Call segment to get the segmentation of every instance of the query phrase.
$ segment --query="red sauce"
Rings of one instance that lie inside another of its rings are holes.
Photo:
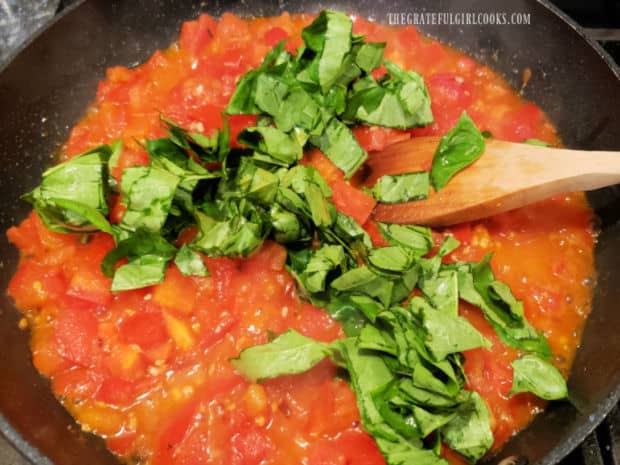
[[[79,236],[48,232],[34,213],[20,224],[7,232],[10,240],[21,250],[22,258],[8,291],[25,315],[32,331],[33,360],[38,370],[52,380],[54,392],[85,429],[105,437],[110,449],[125,458],[153,465],[232,464],[383,465],[384,461],[370,436],[362,430],[353,392],[328,361],[302,375],[285,377],[259,385],[246,383],[227,362],[243,348],[267,341],[268,332],[280,333],[291,327],[315,339],[329,341],[343,336],[342,328],[321,310],[299,300],[292,277],[284,270],[285,249],[269,242],[249,260],[207,259],[212,277],[184,277],[172,264],[163,283],[146,289],[110,294],[110,280],[100,273],[100,260],[114,246],[111,237],[100,232],[85,243]],[[225,13],[219,22],[206,15],[184,24],[179,42],[168,50],[156,52],[145,64],[134,69],[111,67],[98,89],[96,100],[82,121],[73,128],[66,147],[66,157],[122,137],[126,147],[114,176],[119,177],[123,167],[148,163],[148,157],[136,140],[161,136],[160,112],[187,128],[208,134],[222,124],[220,115],[240,75],[259,64],[268,49],[283,38],[291,51],[301,44],[300,30],[313,19],[307,15],[245,20]],[[591,228],[592,214],[581,194],[555,198],[475,224],[468,224],[449,229],[464,244],[450,258],[476,260],[493,250],[492,266],[498,278],[508,283],[523,302],[528,319],[548,336],[557,366],[568,373],[590,305],[594,235]],[[356,19],[353,32],[365,34],[368,40],[387,41],[386,57],[406,68],[419,70],[429,85],[436,122],[429,127],[407,131],[362,127],[354,132],[366,150],[378,149],[398,139],[447,132],[465,108],[479,126],[500,139],[519,141],[532,137],[559,144],[555,130],[538,107],[519,98],[496,73],[460,53],[419,35],[413,27],[396,29]],[[512,380],[510,363],[518,354],[499,341],[479,310],[462,304],[461,312],[494,343],[492,351],[474,350],[465,353],[468,387],[481,393],[490,408],[496,448],[525,425],[545,405],[530,395],[507,396]],[[332,185],[336,206],[363,223],[378,245],[382,242],[375,225],[368,219],[375,201],[343,180],[341,173],[319,152],[313,152],[303,162],[316,166]],[[255,120],[251,117],[230,117],[233,135]],[[122,208],[114,206],[113,217],[122,218]]]

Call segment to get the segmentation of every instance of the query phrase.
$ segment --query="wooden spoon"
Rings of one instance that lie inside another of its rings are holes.
[[[477,161],[454,176],[438,193],[432,191],[426,200],[396,204],[379,204],[374,211],[374,218],[382,222],[443,226],[479,219],[536,202],[557,194],[595,189],[620,183],[620,152],[567,150],[487,139],[485,152]],[[419,137],[392,145],[380,152],[372,153],[367,162],[371,172],[364,184],[371,186],[383,175],[429,170],[434,153],[439,141],[439,137]]]

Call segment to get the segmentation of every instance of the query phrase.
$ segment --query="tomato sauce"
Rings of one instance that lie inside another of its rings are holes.
[[[171,264],[164,282],[149,288],[110,294],[110,280],[100,272],[100,260],[114,245],[111,237],[101,232],[89,238],[49,232],[34,213],[8,231],[8,238],[21,250],[22,258],[8,289],[31,329],[33,361],[39,371],[52,380],[53,391],[84,429],[104,437],[110,449],[132,463],[159,465],[234,464],[379,465],[385,463],[372,438],[362,430],[353,392],[328,361],[301,375],[284,377],[261,384],[249,384],[228,364],[243,348],[267,341],[269,334],[292,328],[310,337],[330,341],[344,336],[341,326],[320,309],[300,300],[292,277],[284,269],[286,250],[270,241],[249,259],[206,258],[211,277],[185,277]],[[245,20],[225,13],[218,22],[206,14],[183,25],[179,42],[136,68],[112,67],[99,85],[95,102],[72,131],[63,154],[68,158],[92,147],[121,138],[126,146],[114,175],[118,179],[124,167],[148,164],[148,156],[137,141],[162,136],[159,120],[160,113],[191,130],[208,134],[222,125],[221,114],[240,75],[259,64],[267,51],[280,40],[287,40],[287,48],[293,52],[301,43],[300,30],[313,20],[309,14]],[[524,302],[527,319],[547,335],[558,367],[567,375],[579,341],[582,325],[589,311],[593,273],[593,216],[581,194],[559,197],[479,222],[446,229],[463,243],[450,260],[478,260],[493,251],[492,269]],[[357,18],[353,32],[365,34],[368,41],[387,41],[386,58],[423,74],[430,91],[435,124],[409,131],[364,127],[353,130],[366,150],[376,150],[399,139],[447,132],[465,109],[479,126],[499,139],[519,141],[532,137],[559,144],[555,130],[538,107],[521,99],[496,73],[459,52],[421,36],[413,27],[391,28]],[[510,362],[519,354],[500,342],[478,309],[462,304],[460,310],[493,344],[492,350],[475,349],[465,353],[468,387],[481,393],[490,408],[496,448],[527,423],[545,404],[527,393],[508,398],[512,377]],[[333,187],[335,205],[362,223],[378,246],[384,243],[370,217],[375,201],[350,185],[320,151],[307,154],[304,162],[316,166]],[[254,117],[228,117],[233,135],[254,122]],[[122,218],[122,207],[113,206],[113,218]]]

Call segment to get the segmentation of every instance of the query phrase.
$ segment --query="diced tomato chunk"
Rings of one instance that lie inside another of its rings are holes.
[[[406,140],[410,138],[410,132],[391,128],[368,126],[359,126],[353,129],[353,133],[364,150],[368,152],[379,151],[391,144]]]
[[[310,452],[309,465],[381,465],[385,464],[385,460],[379,451],[373,438],[368,434],[360,430],[352,429],[342,433],[334,439],[329,438],[320,440],[312,444]]]
[[[119,331],[119,338],[121,342],[128,344],[136,344],[143,349],[149,349],[164,342],[168,339],[168,335],[164,321],[161,313],[149,312],[139,312],[126,319],[121,323]]]
[[[283,29],[279,27],[275,27],[266,31],[264,35],[264,39],[265,43],[271,46],[275,46],[279,42],[288,38],[289,36],[287,32]]]
[[[318,150],[312,150],[306,153],[301,161],[302,164],[311,166],[318,170],[322,177],[330,184],[335,181],[344,179],[344,174],[329,158],[317,149]]]
[[[199,53],[212,39],[218,23],[209,15],[203,13],[197,20],[185,22],[182,27],[181,32],[180,43],[182,48],[195,55]]]
[[[100,305],[104,305],[110,301],[112,296],[110,291],[111,279],[105,277],[99,272],[95,272],[83,270],[74,274],[71,279],[67,293],[75,297]]]
[[[264,429],[259,428],[250,424],[249,426],[239,431],[232,437],[233,457],[233,465],[259,465],[268,455],[272,448],[271,442]]]
[[[346,181],[337,180],[331,183],[333,202],[338,210],[353,218],[358,224],[363,225],[369,218],[376,204],[376,200],[370,195],[352,186]]]
[[[254,126],[256,122],[256,116],[252,115],[231,115],[227,117],[230,129],[230,137],[231,145],[234,147],[240,146],[238,145],[237,138],[240,132],[244,129],[248,127]]]
[[[82,366],[89,366],[94,360],[97,350],[97,319],[94,312],[93,304],[80,299],[75,298],[65,297],[59,306],[55,326],[56,339],[58,344],[60,353],[66,358]]]
[[[30,309],[34,309],[39,307],[46,303],[49,299],[53,299],[63,295],[66,289],[66,282],[60,270],[54,267],[42,265],[32,260],[25,260],[19,267],[9,283],[8,292],[11,297],[15,300],[16,304],[19,308]]]
[[[99,373],[91,369],[79,367],[74,367],[54,375],[53,386],[56,395],[66,397],[76,401],[88,399],[96,395],[101,387],[103,378]]]
[[[167,271],[164,281],[156,286],[153,293],[153,301],[161,306],[178,311],[185,314],[191,313],[194,303],[197,290],[196,286],[190,277],[184,277],[176,266],[170,266]]]

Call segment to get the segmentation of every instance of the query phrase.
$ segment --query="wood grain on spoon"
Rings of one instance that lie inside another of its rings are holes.
[[[620,183],[620,152],[585,151],[551,148],[487,139],[485,153],[474,163],[457,174],[437,193],[432,191],[426,200],[395,204],[379,204],[374,211],[374,218],[379,221],[395,223],[421,224],[432,226],[444,226],[479,219],[536,202],[557,194],[595,189]],[[392,145],[382,151],[371,154],[367,163],[371,171],[364,184],[371,186],[383,175],[429,170],[434,153],[440,139],[436,137],[420,137]]]

